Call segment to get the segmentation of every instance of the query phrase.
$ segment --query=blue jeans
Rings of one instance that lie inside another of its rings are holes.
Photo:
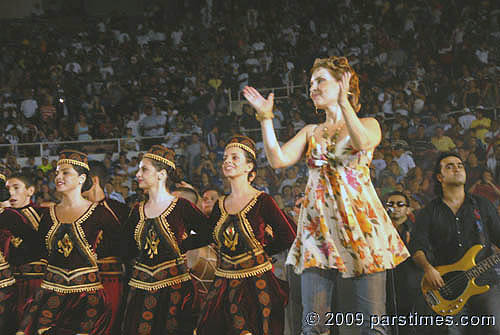
[[[378,334],[386,335],[390,332],[386,327],[370,322],[380,320],[379,316],[386,314],[386,273],[382,272],[351,278],[342,278],[338,271],[333,269],[327,270],[315,268],[305,269],[301,276],[301,281],[303,312],[303,335],[329,335],[332,326],[338,326],[340,335],[355,334],[365,335]]]
[[[448,332],[449,335],[479,334],[483,335],[496,335],[500,334],[500,286],[497,284],[496,286],[492,286],[490,290],[480,295],[472,296],[459,314],[456,315],[454,319],[454,324],[461,325],[460,318],[465,318],[469,326],[453,326],[449,327]]]
[[[297,335],[301,334],[302,328],[302,319],[298,316],[302,315],[301,288],[301,277],[295,273],[292,265],[287,265],[286,268],[287,280],[289,284],[289,290],[288,303],[285,309],[285,318],[286,322],[285,327],[285,335]]]

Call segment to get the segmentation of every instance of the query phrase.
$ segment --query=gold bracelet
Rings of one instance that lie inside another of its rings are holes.
[[[268,119],[272,119],[274,118],[274,114],[271,109],[271,111],[267,112],[256,113],[255,118],[256,116],[257,121],[262,122],[264,120]]]

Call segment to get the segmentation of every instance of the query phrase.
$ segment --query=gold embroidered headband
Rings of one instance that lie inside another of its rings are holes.
[[[233,143],[229,143],[226,147],[226,149],[233,147],[237,147],[242,149],[246,151],[251,154],[254,159],[256,159],[256,155],[254,150],[253,150],[248,146],[244,144],[237,142],[231,142]]]
[[[172,161],[158,155],[150,153],[146,153],[143,157],[145,158],[149,158],[155,160],[156,160],[169,166],[173,168],[174,169],[176,169],[176,167],[174,163]]]
[[[60,159],[57,163],[57,165],[66,164],[70,164],[83,167],[84,168],[90,171],[90,169],[89,165],[80,161],[71,159]]]
[[[59,159],[57,163],[57,165],[65,164],[69,164],[82,167],[89,171],[90,171],[90,166],[89,168],[87,156],[85,153],[73,150],[65,150],[60,153]]]

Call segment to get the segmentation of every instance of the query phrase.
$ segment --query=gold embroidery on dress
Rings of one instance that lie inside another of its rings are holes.
[[[100,229],[96,238],[96,244],[95,242],[96,247],[98,246],[103,239],[103,231],[101,230]]]
[[[250,244],[252,249],[258,249],[262,247],[261,243],[256,239],[252,229],[250,223],[246,217],[246,215],[254,206],[257,202],[260,195],[264,192],[258,192],[245,208],[238,213],[238,220],[239,220],[243,235],[242,234],[243,238],[248,240]],[[225,209],[224,204],[224,200],[226,196],[221,196],[218,201],[219,208],[221,212],[221,216],[217,222],[213,231],[213,237],[217,244],[220,249],[222,243],[219,238],[219,234],[222,227],[228,216],[229,216]]]
[[[94,266],[97,266],[97,256],[95,252],[94,252],[85,235],[82,225],[92,214],[96,207],[97,207],[98,203],[93,203],[87,210],[78,220],[71,224],[71,228],[75,234],[76,241],[82,248],[85,253],[89,258],[89,259]],[[53,245],[53,241],[58,230],[62,223],[57,219],[55,211],[55,204],[50,206],[50,215],[53,223],[50,229],[45,238],[46,247],[50,255],[52,251]]]
[[[270,225],[266,225],[265,230],[266,233],[272,238],[274,237],[274,233],[272,227]]]
[[[38,231],[39,225],[40,220],[41,222],[41,218],[38,214],[35,209],[31,207],[29,207],[22,209],[21,212],[27,219],[30,223],[35,231]]]
[[[233,225],[231,225],[227,227],[223,233],[224,237],[224,245],[232,251],[235,251],[238,243],[238,236],[239,236],[235,229]]]
[[[177,255],[181,256],[181,252],[174,234],[173,233],[170,228],[167,218],[174,209],[176,205],[179,198],[176,197],[162,214],[153,221],[158,222],[161,233],[168,241],[168,244],[173,248]],[[136,242],[139,249],[142,249],[141,237],[145,228],[146,218],[144,210],[145,203],[142,201],[139,206],[139,221],[135,229],[134,238]],[[143,247],[146,249],[146,246]]]
[[[144,249],[148,251],[148,255],[151,259],[156,255],[158,254],[158,247],[160,243],[160,239],[154,228],[155,227],[151,227],[148,232],[146,239],[146,243],[144,247]]]
[[[63,238],[64,239],[59,240],[57,244],[58,248],[58,252],[64,255],[64,257],[68,257],[72,251],[73,249],[73,244],[68,234],[66,233]]]
[[[19,237],[13,237],[10,241],[12,245],[16,248],[18,248],[21,244],[23,241],[23,239]]]

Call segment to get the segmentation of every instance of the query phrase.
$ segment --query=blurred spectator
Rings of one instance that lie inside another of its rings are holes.
[[[80,114],[78,122],[75,123],[74,129],[74,133],[78,141],[87,141],[92,140],[91,134],[90,136],[91,131],[90,127],[84,114]]]
[[[20,109],[24,117],[27,122],[33,121],[32,119],[35,117],[38,110],[38,104],[36,100],[34,99],[32,90],[27,90],[27,95],[26,97],[21,103]]]
[[[476,112],[476,118],[475,120],[471,122],[470,129],[474,131],[473,133],[474,137],[475,137],[480,140],[485,144],[486,143],[485,138],[486,132],[487,134],[489,130],[492,122],[490,118],[486,117],[483,112],[482,109],[477,109]]]
[[[481,179],[482,173],[484,169],[484,167],[480,165],[476,155],[475,152],[471,152],[468,156],[465,165],[467,173],[466,187],[464,188],[467,190],[479,180]]]
[[[140,123],[140,127],[142,130],[142,136],[162,136],[164,133],[165,129],[164,129],[166,121],[165,116],[153,113],[153,106],[147,104],[144,108],[144,112],[145,116]]]
[[[409,170],[415,167],[415,163],[413,159],[409,153],[407,152],[403,146],[399,144],[395,146],[393,153],[394,153],[394,159],[398,164],[402,171],[403,177],[407,174]]]
[[[201,205],[200,208],[203,213],[208,217],[209,217],[212,211],[213,207],[216,203],[220,195],[220,191],[212,186],[203,190],[202,195]]]
[[[469,193],[475,194],[486,198],[492,202],[496,206],[500,205],[500,187],[494,181],[492,173],[488,170],[483,170],[481,178],[476,181],[468,190]]]
[[[43,172],[45,174],[49,172],[49,171],[53,169],[52,165],[49,162],[48,157],[43,156],[41,160],[43,162],[37,168]]]
[[[431,142],[438,151],[443,152],[451,151],[456,148],[456,146],[452,139],[449,137],[444,135],[444,131],[442,127],[437,127],[436,130],[436,135],[432,137]]]

